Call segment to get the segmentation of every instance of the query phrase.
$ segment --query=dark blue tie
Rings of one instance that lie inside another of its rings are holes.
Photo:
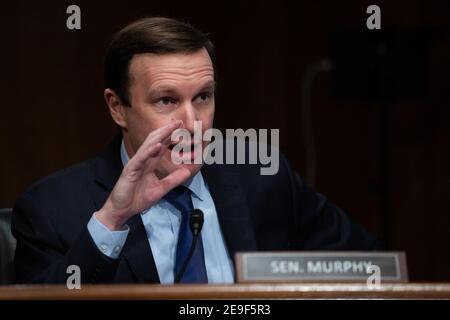
[[[176,254],[176,258],[174,270],[174,277],[178,274],[189,253],[192,243],[193,236],[189,224],[190,215],[193,210],[193,206],[191,198],[191,191],[186,187],[182,186],[178,186],[168,193],[164,198],[181,212],[181,222],[178,236],[178,240]],[[208,283],[207,277],[201,233],[198,237],[195,249],[191,259],[183,275],[180,280],[180,283]]]

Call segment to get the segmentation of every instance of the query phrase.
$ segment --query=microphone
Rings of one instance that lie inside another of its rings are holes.
[[[200,209],[194,209],[190,216],[190,228],[194,237],[198,236],[198,235],[201,231],[204,222],[204,218],[203,213]]]
[[[191,231],[193,236],[191,245],[190,250],[183,264],[175,278],[174,283],[179,283],[186,269],[188,264],[191,259],[195,249],[197,241],[204,223],[204,217],[203,212],[199,209],[194,209],[190,215],[189,219],[189,223]]]

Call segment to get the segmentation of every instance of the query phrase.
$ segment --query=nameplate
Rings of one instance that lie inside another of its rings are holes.
[[[368,277],[378,272],[381,282],[408,282],[406,260],[404,252],[247,252],[236,254],[236,261],[237,281],[241,283],[246,282],[319,282],[323,281],[330,282],[358,282],[367,281]]]

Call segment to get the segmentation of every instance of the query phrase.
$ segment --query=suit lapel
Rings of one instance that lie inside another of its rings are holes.
[[[148,241],[147,234],[140,215],[135,215],[126,223],[130,226],[130,231],[125,245],[122,254],[127,260],[129,265],[139,282],[161,283],[160,281],[150,246]]]
[[[208,166],[204,164],[202,171],[204,177],[207,183],[216,207],[221,228],[231,259],[235,260],[235,253],[241,251],[255,251],[257,247],[254,232],[247,201],[244,190],[239,182],[239,178],[235,173],[226,171],[225,166],[213,165]]]
[[[128,264],[139,282],[160,282],[158,274],[146,232],[140,215],[135,215],[126,222],[131,228],[121,255],[128,261]],[[119,134],[103,153],[94,160],[94,166],[95,186],[92,191],[94,203],[97,210],[102,207],[119,177],[123,168],[120,156],[120,146],[122,138]]]
[[[120,136],[115,137],[111,144],[106,149],[102,154],[93,160],[94,178],[96,183],[93,192],[93,198],[95,206],[98,210],[103,206],[120,175],[123,167],[120,157],[120,146],[122,137]]]

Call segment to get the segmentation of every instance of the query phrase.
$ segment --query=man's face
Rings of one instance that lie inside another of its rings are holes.
[[[193,138],[194,130],[194,121],[201,121],[203,132],[212,127],[215,106],[214,99],[214,90],[215,86],[213,66],[209,55],[204,48],[194,53],[184,53],[157,55],[153,54],[143,54],[135,55],[130,62],[129,69],[129,93],[131,108],[123,108],[126,127],[123,131],[125,145],[130,158],[134,155],[150,132],[169,123],[174,120],[182,120],[184,129],[188,130]],[[177,165],[171,161],[171,149],[164,146],[164,153],[155,172],[159,178],[163,178],[181,166],[188,168],[193,176],[200,170],[202,164],[185,164]],[[193,148],[192,155],[182,154],[183,158],[188,157],[193,159]],[[203,143],[203,148],[207,145]]]

